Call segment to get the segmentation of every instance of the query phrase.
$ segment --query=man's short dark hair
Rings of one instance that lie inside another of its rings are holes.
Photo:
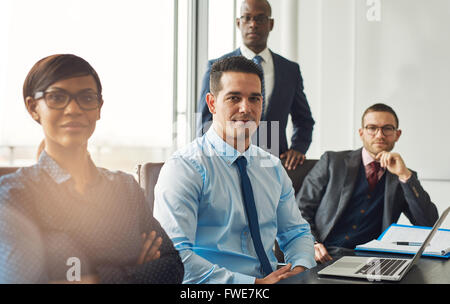
[[[222,89],[221,80],[223,73],[228,72],[239,72],[257,75],[262,82],[263,77],[263,73],[256,63],[251,60],[249,60],[242,56],[234,56],[232,57],[228,57],[217,61],[212,65],[210,75],[210,90],[212,94],[216,95]]]
[[[362,127],[364,127],[364,119],[367,114],[371,112],[386,112],[390,113],[394,116],[396,124],[396,126],[394,127],[398,128],[399,126],[399,121],[397,115],[393,109],[389,106],[385,104],[381,103],[376,103],[378,104],[375,104],[366,109],[362,116]]]

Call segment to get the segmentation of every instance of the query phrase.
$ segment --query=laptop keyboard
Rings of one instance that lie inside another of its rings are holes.
[[[387,259],[374,259],[365,265],[360,269],[356,273],[356,274],[371,275],[376,275],[391,276],[396,273],[397,270],[409,260]]]

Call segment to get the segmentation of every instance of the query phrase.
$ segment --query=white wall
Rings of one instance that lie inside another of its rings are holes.
[[[369,22],[366,17],[367,7],[364,1],[356,1],[356,30],[355,111],[355,121],[360,120],[360,113],[376,100],[385,101],[395,109],[400,119],[400,128],[404,130],[402,137],[396,148],[408,161],[410,166],[418,170],[423,178],[430,179],[450,180],[450,159],[447,154],[450,149],[448,129],[448,116],[450,112],[450,85],[450,45],[447,31],[450,27],[450,1],[446,0],[381,0],[380,22]]]
[[[318,158],[325,150],[336,150],[351,149],[353,145],[353,112],[354,94],[353,69],[354,62],[353,45],[354,34],[353,1],[282,0],[284,1],[271,1],[275,23],[274,29],[270,36],[269,45],[272,50],[300,64],[306,94],[316,123],[313,136],[313,142],[308,153],[308,158]]]
[[[449,35],[445,29],[450,28],[450,18],[443,18],[449,7],[449,0],[424,1],[420,0],[381,0],[381,22],[369,22],[365,16],[369,8],[365,1],[347,0],[271,0],[275,27],[268,42],[271,49],[300,64],[306,92],[316,124],[313,136],[313,142],[307,156],[315,159],[328,150],[354,149],[361,146],[357,132],[363,110],[373,103],[380,101],[390,104],[397,110],[404,135],[395,149],[403,155],[407,165],[418,171],[422,183],[441,213],[450,203],[447,193],[450,188],[450,168],[449,159],[446,155],[449,135],[446,127],[449,104],[447,100],[450,86],[446,85],[450,80],[450,57],[442,54],[450,54],[450,43],[440,35]],[[393,71],[400,71],[409,61],[414,69],[407,69],[392,76]],[[402,44],[394,39],[402,39],[401,33],[411,33]],[[409,24],[421,32],[417,36],[408,28]],[[428,93],[426,100],[410,94],[418,91],[421,97]],[[415,50],[423,42],[432,44]],[[430,69],[426,63],[431,62],[436,69]],[[408,223],[407,219],[402,217],[399,223]],[[443,225],[450,228],[450,218]],[[433,46],[439,46],[439,50],[433,53]]]

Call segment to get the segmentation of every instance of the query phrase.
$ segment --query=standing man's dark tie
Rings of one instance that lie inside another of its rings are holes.
[[[243,194],[245,210],[249,224],[250,231],[254,246],[262,267],[262,269],[266,276],[273,271],[263,246],[261,239],[257,212],[254,199],[252,187],[246,170],[247,162],[246,158],[241,156],[235,162],[238,167],[241,179],[241,186]]]
[[[261,120],[263,120],[265,111],[265,105],[266,101],[265,92],[265,84],[264,75],[265,74],[263,74],[262,83],[261,81],[262,89],[262,95],[263,99],[262,108]],[[264,60],[261,56],[257,55],[252,59],[258,66],[261,70],[264,73],[264,71],[261,64]]]

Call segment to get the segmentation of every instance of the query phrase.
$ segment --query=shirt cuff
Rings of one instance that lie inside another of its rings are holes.
[[[410,180],[412,175],[407,179],[403,179],[399,177],[399,181],[405,184]]]
[[[303,154],[304,155],[306,155],[306,151],[308,150],[309,146],[306,144],[296,144],[298,145],[293,145],[289,148],[288,149],[296,150],[297,151]]]
[[[255,277],[246,275],[241,273],[234,273],[233,277],[232,284],[254,284],[256,279]]]
[[[308,269],[314,268],[317,264],[314,259],[300,259],[293,262],[292,263],[292,269],[297,266],[301,266]]]

